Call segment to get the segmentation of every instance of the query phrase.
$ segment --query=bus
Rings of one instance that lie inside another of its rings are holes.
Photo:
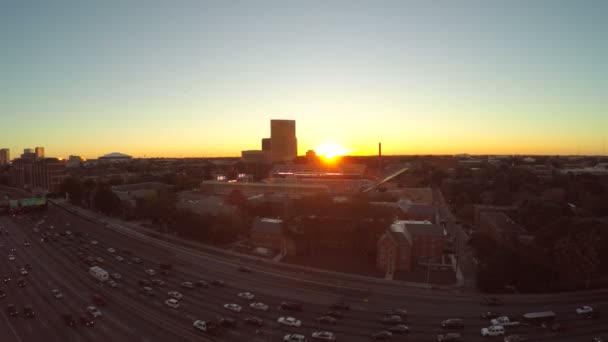
[[[97,266],[90,267],[89,272],[89,273],[93,276],[98,280],[102,282],[103,282],[109,279],[109,275],[108,272],[101,268]]]
[[[540,325],[546,322],[549,323],[554,321],[556,317],[556,314],[552,311],[545,311],[541,312],[537,312],[527,313],[523,315],[523,319],[525,323],[531,324]]]

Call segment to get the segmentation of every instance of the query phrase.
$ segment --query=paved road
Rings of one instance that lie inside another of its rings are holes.
[[[4,306],[0,312],[0,327],[4,341],[141,341],[202,340],[206,336],[192,329],[194,319],[212,319],[219,315],[234,317],[239,321],[237,328],[228,330],[214,341],[280,341],[286,332],[302,332],[309,336],[312,332],[323,328],[314,319],[327,311],[328,304],[338,300],[350,301],[352,308],[336,326],[324,328],[336,333],[339,341],[368,341],[370,333],[384,328],[379,321],[387,308],[406,306],[410,314],[407,323],[413,333],[393,340],[432,341],[441,330],[438,323],[445,318],[456,317],[465,319],[466,327],[463,332],[466,340],[482,340],[478,330],[488,324],[478,316],[489,307],[482,306],[478,295],[393,287],[379,283],[362,283],[354,289],[348,289],[331,278],[319,279],[319,275],[276,269],[269,265],[247,264],[254,272],[249,274],[237,271],[239,262],[167,244],[133,232],[113,229],[97,225],[52,206],[45,213],[20,218],[0,217],[0,223],[10,234],[0,236],[0,275],[9,274],[13,280],[0,285],[9,295],[0,301]],[[506,304],[498,308],[503,313],[517,316],[529,311],[554,310],[570,328],[559,336],[536,327],[521,327],[517,333],[548,341],[589,341],[592,336],[608,332],[608,318],[602,316],[594,320],[579,319],[573,311],[577,305],[594,304],[598,310],[608,310],[608,297],[605,292],[568,295],[504,296]],[[105,317],[96,320],[95,328],[65,326],[60,317],[62,313],[82,314],[96,292],[108,299],[108,305],[100,307]],[[121,273],[120,287],[115,289],[100,285],[88,272],[88,268],[76,255],[80,247],[86,255],[104,258],[100,266],[111,272]],[[156,296],[149,298],[138,292],[137,280],[147,277],[143,270],[150,268],[157,269],[160,262],[171,262],[175,268],[170,276],[157,276],[167,282],[164,287],[154,287]],[[275,320],[285,314],[276,307],[285,299],[304,302],[304,312],[290,314],[303,321],[302,328],[281,328]],[[20,310],[31,303],[37,313],[36,318],[8,317],[5,308],[8,303],[15,303]],[[248,307],[249,302],[238,298],[237,293],[247,291],[256,294],[255,300],[270,304],[270,312],[255,312]],[[47,232],[58,233],[66,230],[82,232],[85,243],[59,236],[56,241],[40,242],[40,236]],[[179,285],[182,281],[215,280],[225,280],[227,287],[185,289]],[[263,335],[255,335],[256,328],[244,325],[242,318],[253,313],[266,322]],[[169,290],[176,290],[184,294],[179,310],[170,309],[163,304]],[[27,286],[21,289],[16,286],[19,268],[29,262],[33,269],[26,278]],[[238,303],[244,307],[244,313],[234,314],[221,307],[227,303]],[[116,254],[129,259],[135,256],[144,259],[142,264],[116,261]],[[53,298],[49,291],[58,287],[66,296],[60,300]],[[15,261],[9,261],[10,248],[16,248]],[[39,233],[33,230],[42,218],[45,222],[38,225]],[[22,246],[25,239],[32,244],[28,247]],[[115,254],[108,251],[109,247],[116,249]]]

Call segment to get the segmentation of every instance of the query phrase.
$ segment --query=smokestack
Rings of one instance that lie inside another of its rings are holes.
[[[382,153],[381,142],[378,143],[378,148],[379,166],[379,176],[381,175],[382,171]]]

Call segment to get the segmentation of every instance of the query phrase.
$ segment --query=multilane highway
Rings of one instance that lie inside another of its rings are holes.
[[[608,309],[608,297],[605,292],[527,296],[503,295],[504,305],[489,308],[481,303],[481,296],[448,291],[414,289],[370,281],[338,280],[329,276],[280,268],[265,264],[225,258],[169,244],[123,228],[95,224],[51,205],[46,212],[15,217],[0,217],[3,233],[0,237],[0,276],[9,275],[11,280],[0,283],[7,296],[0,300],[0,329],[3,333],[2,341],[211,341],[281,341],[286,333],[302,333],[310,339],[312,332],[322,330],[334,332],[338,341],[370,341],[370,334],[388,328],[380,322],[388,308],[405,308],[408,312],[406,325],[410,328],[410,335],[394,335],[392,341],[435,341],[437,334],[443,332],[439,322],[448,318],[464,318],[465,328],[461,330],[465,341],[487,340],[480,335],[480,329],[489,325],[488,321],[480,318],[482,312],[491,310],[515,317],[527,312],[553,310],[567,329],[557,334],[536,326],[525,326],[510,331],[538,341],[590,341],[595,336],[608,334],[608,314],[591,320],[579,317],[574,311],[579,305],[593,305],[598,312]],[[104,316],[96,319],[94,327],[86,327],[78,322],[76,327],[67,327],[61,316],[68,313],[76,317],[88,315],[84,308],[93,304],[92,297],[95,293],[107,300],[107,305],[99,306]],[[112,273],[119,273],[118,288],[112,288],[99,282],[88,273],[89,266],[76,255],[80,250],[84,256],[100,257],[104,260],[96,264]],[[235,318],[237,327],[224,329],[222,336],[212,337],[191,327],[194,319],[211,320],[219,316]],[[333,326],[323,325],[314,320],[329,310],[329,304],[339,301],[349,302],[352,308]],[[163,286],[152,285],[155,296],[149,297],[141,293],[138,280],[158,278],[166,282]],[[194,282],[222,280],[226,286],[185,288],[179,285],[185,281]],[[159,272],[158,263],[170,263],[175,267],[169,275],[147,276],[144,270],[152,268]],[[277,325],[277,317],[292,316],[304,322],[299,329]],[[279,304],[286,300],[304,303],[303,312],[287,312],[279,309]],[[164,304],[171,289],[183,294],[179,308],[173,309]],[[265,326],[260,328],[246,324],[242,319],[253,315],[263,319]],[[252,301],[267,303],[271,308],[266,313],[249,308]],[[222,308],[227,303],[240,304],[244,309],[239,314]],[[15,317],[9,317],[6,308],[9,304],[15,304],[21,313]],[[30,304],[36,312],[35,318],[23,317],[23,308]],[[237,294],[246,291],[255,294],[254,300],[242,300]],[[33,267],[28,275],[20,276],[20,270],[27,262]],[[67,230],[80,233],[83,240],[63,236]],[[55,298],[51,292],[54,287],[64,294],[62,299]],[[26,282],[26,287],[17,287],[17,280],[21,276]],[[238,268],[243,265],[249,267],[253,273],[240,272]],[[53,237],[42,243],[40,238],[47,234]],[[136,256],[144,261],[140,264],[130,261]],[[122,262],[115,259],[119,255],[126,259]],[[13,254],[16,260],[9,260],[9,254]],[[501,341],[500,336],[489,340]],[[31,246],[23,246],[26,240]]]

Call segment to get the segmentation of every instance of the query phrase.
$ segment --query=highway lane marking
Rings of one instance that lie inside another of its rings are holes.
[[[4,313],[4,311],[0,311],[2,312],[2,316],[3,318],[6,322],[11,331],[19,342],[23,342],[23,341],[17,333],[13,326]]]

